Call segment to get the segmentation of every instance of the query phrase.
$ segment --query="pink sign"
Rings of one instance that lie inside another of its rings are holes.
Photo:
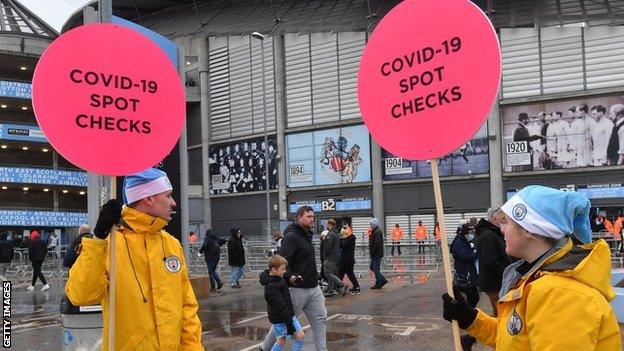
[[[163,51],[144,35],[122,26],[110,24],[91,24],[76,28],[60,36],[45,50],[36,67],[33,80],[33,106],[38,123],[54,148],[73,164],[94,173],[119,176],[134,173],[153,166],[167,156],[176,143],[182,131],[186,111],[184,89],[176,69]]]
[[[498,92],[501,73],[501,56],[497,36],[489,20],[479,8],[468,0],[446,0],[442,3],[438,0],[408,0],[399,4],[384,17],[373,32],[366,46],[361,60],[358,78],[358,98],[362,117],[371,135],[381,146],[395,155],[415,160],[433,159],[449,153],[466,143],[480,128],[487,116]]]

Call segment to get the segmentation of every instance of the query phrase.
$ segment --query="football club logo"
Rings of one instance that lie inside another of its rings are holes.
[[[176,273],[180,271],[181,267],[181,263],[178,257],[174,256],[168,256],[165,260],[165,266],[168,271],[172,273]]]
[[[523,325],[522,319],[520,317],[514,309],[514,310],[508,321],[507,326],[508,333],[511,335],[515,335],[519,334],[522,329]]]
[[[513,217],[517,220],[521,220],[524,219],[528,211],[527,212],[527,207],[523,204],[518,204],[513,207],[512,212]]]

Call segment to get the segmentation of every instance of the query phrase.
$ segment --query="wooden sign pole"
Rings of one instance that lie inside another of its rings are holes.
[[[116,292],[116,270],[115,266],[116,258],[116,242],[115,238],[116,226],[114,224],[110,231],[109,264],[109,285],[108,304],[109,312],[108,327],[109,339],[108,350],[115,350],[115,314]],[[113,199],[117,198],[116,177],[110,177],[110,198]]]
[[[440,241],[445,279],[447,293],[452,297],[454,297],[452,282],[452,272],[450,262],[450,256],[446,234],[442,196],[438,168],[438,159],[431,159],[431,167],[437,215],[441,236]],[[456,320],[452,320],[452,329],[455,348],[456,351],[462,351],[459,328]]]

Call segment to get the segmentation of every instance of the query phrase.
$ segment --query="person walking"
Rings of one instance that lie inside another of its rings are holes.
[[[336,227],[336,221],[331,217],[327,222],[327,228],[328,232],[326,238],[324,239],[323,252],[324,261],[323,266],[325,277],[328,283],[327,289],[325,293],[325,297],[333,296],[336,289],[338,294],[344,296],[347,291],[345,284],[335,275],[337,266],[340,260],[340,237]]]
[[[313,208],[309,206],[300,206],[296,213],[296,220],[285,229],[282,243],[281,254],[287,261],[286,272],[283,277],[290,287],[289,291],[296,317],[303,310],[311,327],[315,346],[317,351],[326,351],[326,337],[327,311],[325,307],[325,299],[318,283],[316,266],[315,251],[312,242],[312,231],[315,220]],[[276,340],[276,329],[272,326],[264,340],[260,350],[270,351]]]
[[[447,294],[443,295],[443,318],[449,321],[456,320],[459,326],[489,347],[506,351],[578,350],[622,351],[620,329],[613,309],[609,303],[615,295],[611,282],[611,255],[608,244],[602,239],[592,243],[588,216],[591,204],[585,195],[575,192],[568,192],[537,185],[532,185],[524,188],[508,200],[501,208],[503,213],[499,219],[506,244],[506,254],[520,259],[505,268],[498,306],[498,317],[493,317],[470,305],[457,293],[454,299]]]
[[[480,291],[485,293],[488,297],[492,308],[492,316],[497,317],[497,311],[498,295],[501,288],[502,278],[504,270],[511,262],[510,257],[505,253],[506,247],[504,237],[499,228],[499,224],[494,209],[489,209],[487,213],[488,219],[482,218],[477,224],[475,228],[477,237],[479,237],[479,242],[477,248],[477,252],[479,272],[479,285]]]
[[[203,253],[208,269],[211,287],[210,291],[213,292],[222,288],[223,284],[217,271],[217,267],[220,260],[220,247],[227,243],[227,240],[221,239],[216,236],[211,229],[208,229],[205,234],[204,242],[200,249],[200,253]]]
[[[50,236],[49,238],[48,251],[53,252],[57,256],[54,258],[60,258],[60,252],[59,239],[56,233],[54,231]]]
[[[246,263],[243,243],[242,230],[234,228],[230,232],[231,236],[227,243],[228,251],[228,261],[231,271],[230,286],[233,288],[241,288],[239,281],[242,277],[244,273],[244,267]]]
[[[417,241],[418,251],[418,253],[424,253],[425,250],[424,243],[427,237],[427,228],[423,225],[422,221],[418,221],[418,225],[415,229],[415,237]]]
[[[372,218],[370,221],[370,227],[371,233],[369,240],[370,269],[375,275],[375,283],[370,289],[381,289],[389,281],[382,275],[380,265],[381,265],[381,261],[384,255],[384,243],[383,234],[379,226],[379,222],[377,218]]]
[[[46,257],[47,251],[47,245],[41,240],[39,232],[35,230],[31,232],[30,240],[26,241],[24,245],[28,248],[29,255],[29,259],[33,268],[33,276],[31,285],[26,289],[30,291],[35,290],[35,285],[38,278],[40,279],[43,284],[41,291],[45,291],[49,289],[49,286],[41,270],[42,265]]]
[[[116,294],[114,327],[115,350],[204,350],[201,341],[201,324],[197,314],[198,304],[190,282],[183,250],[179,241],[163,229],[170,220],[176,204],[173,198],[173,189],[165,172],[151,168],[125,177],[122,190],[124,205],[114,199],[103,205],[93,231],[94,238],[82,238],[82,250],[70,272],[65,291],[71,303],[77,307],[102,303],[103,322],[103,351],[109,350],[109,294]],[[116,267],[116,291],[110,291],[108,261],[111,240],[109,235],[115,235]]]
[[[361,292],[360,286],[354,271],[355,258],[354,258],[356,243],[356,239],[349,227],[346,225],[341,229],[340,250],[341,248],[338,278],[342,281],[345,273],[351,282],[352,288],[348,291],[353,294],[360,294]]]
[[[288,285],[283,278],[286,271],[286,267],[287,261],[278,254],[274,254],[269,261],[269,268],[260,274],[259,281],[264,287],[264,297],[267,304],[267,312],[269,320],[276,333],[276,340],[270,351],[281,351],[286,341],[287,335],[292,335],[295,339],[291,349],[293,351],[299,351],[303,346],[305,334],[295,313]]]
[[[401,255],[401,251],[400,242],[403,238],[404,234],[402,230],[399,225],[400,224],[395,224],[395,226],[392,231],[391,233],[392,245],[391,251],[391,255],[394,256],[395,249],[395,245],[397,247],[397,251],[399,256]]]

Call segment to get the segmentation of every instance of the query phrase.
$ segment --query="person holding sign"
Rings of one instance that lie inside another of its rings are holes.
[[[116,266],[115,341],[116,348],[126,350],[203,350],[201,343],[201,324],[197,315],[198,305],[190,283],[182,248],[178,240],[163,230],[171,219],[172,211],[176,204],[172,197],[172,186],[166,174],[159,170],[152,168],[125,177],[123,187],[124,207],[116,200],[110,200],[102,206],[94,231],[95,238],[83,238],[81,253],[71,270],[65,290],[70,301],[78,306],[102,304],[104,323],[104,341],[103,350],[108,350],[109,318],[108,298],[109,290],[109,233],[115,234]]]
[[[449,321],[457,320],[459,326],[485,344],[495,349],[512,351],[549,350],[621,350],[621,337],[615,314],[609,303],[616,296],[610,282],[611,278],[610,250],[604,239],[591,244],[589,217],[590,201],[583,195],[576,192],[566,192],[542,186],[532,185],[523,189],[507,201],[501,208],[503,213],[498,218],[507,244],[506,251],[509,255],[521,259],[505,268],[498,306],[498,317],[492,317],[480,310],[472,307],[458,294],[453,299],[447,294],[443,295],[443,318]]]

